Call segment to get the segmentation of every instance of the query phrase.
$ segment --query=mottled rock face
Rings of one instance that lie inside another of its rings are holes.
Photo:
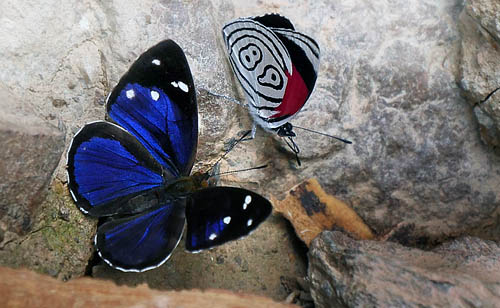
[[[2,10],[2,20],[6,24],[1,29],[0,55],[5,59],[0,78],[14,93],[33,106],[31,112],[53,125],[60,123],[67,128],[66,140],[50,146],[58,151],[55,164],[61,159],[54,183],[59,187],[66,181],[64,152],[75,133],[87,122],[104,119],[104,104],[106,96],[138,55],[161,40],[169,38],[175,40],[183,49],[188,59],[199,95],[200,134],[196,168],[207,166],[220,156],[225,145],[250,123],[246,111],[237,109],[237,105],[206,95],[204,89],[232,95],[233,81],[221,42],[220,31],[223,23],[234,17],[232,2],[140,1],[122,3],[95,2],[62,4],[48,0],[34,4],[8,3]],[[298,277],[306,275],[305,258],[296,255],[293,234],[282,217],[274,217],[254,234],[240,241],[197,255],[185,254],[182,241],[171,260],[156,271],[135,275],[125,275],[109,268],[93,270],[94,275],[130,284],[145,282],[156,288],[228,288],[269,295],[280,301],[289,294],[280,284],[280,276]],[[52,190],[46,203],[42,204],[42,214],[32,223],[36,232],[25,238],[12,237],[9,232],[1,233],[0,265],[25,266],[65,279],[83,274],[91,254],[93,235],[98,220],[85,218],[72,203],[67,190]],[[229,162],[232,168],[255,166],[256,153],[247,149],[253,146],[249,142],[246,148],[249,154],[240,156]],[[259,186],[260,178],[242,186],[265,193]],[[44,170],[48,180],[53,173],[54,165],[51,170]],[[42,162],[42,157],[32,161],[36,163]],[[19,26],[21,20],[27,20],[23,26]]]
[[[323,233],[313,241],[309,254],[309,278],[311,282],[311,293],[315,301],[316,307],[373,307],[401,306],[408,307],[451,307],[474,306],[492,307],[497,305],[500,300],[500,273],[497,269],[500,265],[500,247],[494,242],[471,237],[463,237],[444,244],[430,251],[408,248],[392,242],[356,241],[341,232],[323,232]]]
[[[457,24],[459,15],[463,8],[458,1],[423,2],[381,1],[368,7],[362,0],[337,3],[318,2],[308,7],[307,14],[297,3],[280,6],[281,11],[295,21],[297,28],[316,37],[322,49],[321,66],[316,88],[305,108],[292,122],[299,125],[342,136],[353,140],[353,145],[344,145],[298,130],[297,144],[301,147],[304,167],[294,170],[290,155],[288,161],[268,145],[269,135],[260,134],[254,144],[260,157],[272,159],[273,167],[265,171],[271,181],[263,188],[276,194],[307,176],[315,176],[328,192],[348,202],[380,236],[404,221],[416,225],[409,231],[408,242],[413,243],[438,240],[443,236],[461,234],[485,222],[499,206],[500,160],[489,148],[481,143],[473,110],[461,96],[456,80],[461,40]],[[256,9],[247,14],[262,13]],[[279,148],[279,140],[272,145]]]
[[[55,152],[64,150],[77,130],[87,122],[103,119],[105,97],[139,54],[159,41],[168,38],[175,40],[185,51],[199,92],[200,134],[196,168],[207,166],[221,155],[224,145],[240,132],[251,128],[251,119],[247,111],[233,103],[206,94],[202,88],[241,99],[243,95],[229,67],[220,32],[223,24],[237,17],[276,12],[289,17],[297,29],[316,38],[322,51],[319,75],[316,87],[304,109],[292,122],[297,125],[341,136],[353,141],[352,145],[341,144],[321,136],[297,130],[303,166],[297,167],[293,156],[280,139],[259,129],[255,140],[241,144],[222,162],[221,171],[245,168],[269,162],[267,169],[222,176],[223,183],[243,186],[268,196],[280,197],[293,186],[310,177],[317,178],[326,192],[335,196],[350,205],[377,235],[396,234],[393,238],[409,244],[433,242],[449,236],[465,234],[473,229],[482,235],[498,228],[500,197],[500,157],[480,140],[478,129],[497,126],[490,110],[496,112],[495,105],[480,110],[488,117],[477,125],[477,113],[466,101],[475,102],[485,98],[495,87],[485,86],[474,92],[482,71],[463,59],[468,55],[476,57],[478,63],[489,63],[491,55],[488,49],[473,49],[475,40],[488,41],[476,31],[459,31],[463,1],[378,1],[374,4],[359,0],[343,1],[235,1],[140,1],[114,2],[105,1],[67,2],[45,0],[35,3],[8,2],[2,5],[0,55],[3,59],[0,80],[16,96],[29,103],[30,113],[55,127],[60,123],[67,128],[65,144],[56,136],[47,146]],[[291,244],[278,254],[266,249],[258,237],[250,236],[235,252],[222,247],[209,253],[216,260],[229,260],[230,266],[195,265],[211,277],[231,275],[246,263],[244,256],[253,256],[248,268],[265,258],[274,258],[266,266],[281,262],[287,275],[304,273],[300,259],[281,259],[295,254]],[[199,286],[191,273],[182,276],[178,271],[184,258],[172,259],[171,267],[164,270],[165,275],[143,274],[141,282],[158,277],[167,280],[171,273],[177,273],[176,281],[183,284],[165,283],[161,286]],[[70,215],[71,226],[81,226],[85,238],[71,249],[81,248],[84,257],[92,247],[90,232],[97,222]],[[65,245],[45,245],[53,250],[52,264],[69,259]],[[50,238],[63,238],[67,225],[57,216],[49,225],[58,232]],[[277,284],[253,285],[278,298],[283,295]],[[286,234],[284,224],[275,223],[276,231],[270,243],[279,243]],[[66,182],[63,159],[55,171],[57,184]],[[482,26],[491,32],[496,31],[498,18],[484,19]],[[80,256],[76,268],[83,269],[87,260]],[[477,94],[462,97],[457,81],[464,90]],[[484,76],[498,76],[488,65]],[[45,167],[45,180],[53,171]],[[54,272],[63,277],[67,268]],[[39,164],[46,158],[40,157],[32,163]],[[260,281],[258,274],[247,281]],[[59,205],[50,203],[47,207],[52,210]],[[3,244],[10,241],[6,231]],[[487,43],[495,47],[496,38]],[[498,100],[498,91],[492,98]]]
[[[1,111],[0,118],[0,173],[2,179],[0,183],[0,228],[3,232],[8,231],[23,235],[31,229],[36,211],[46,195],[46,190],[52,175],[59,162],[64,146],[65,135],[60,129],[35,116],[31,106],[25,103],[22,98],[13,96],[8,89],[0,84],[0,107]]]
[[[462,35],[459,83],[469,103],[474,106],[474,112],[480,127],[481,140],[500,153],[500,97],[499,93],[500,87],[500,71],[499,67],[500,59],[500,5],[499,1],[480,0],[466,1],[466,5],[460,16],[459,23],[459,28]]]
[[[93,277],[113,280],[120,284],[135,285],[146,283],[157,289],[196,289],[219,288],[237,291],[244,290],[249,293],[265,295],[277,300],[284,300],[290,292],[281,282],[279,278],[288,277],[294,279],[305,276],[307,270],[304,259],[295,252],[297,244],[283,218],[272,216],[249,236],[240,240],[228,243],[217,248],[195,254],[185,251],[185,243],[183,238],[169,260],[162,266],[154,270],[132,275],[115,270],[104,264],[93,268]]]

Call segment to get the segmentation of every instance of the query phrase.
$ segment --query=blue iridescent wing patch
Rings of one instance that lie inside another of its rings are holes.
[[[95,216],[104,216],[127,213],[132,213],[144,210],[144,208],[131,208],[134,198],[139,198],[144,192],[161,188],[166,180],[174,178],[172,174],[162,173],[162,166],[154,160],[147,150],[129,133],[121,128],[108,122],[100,121],[85,125],[75,136],[68,151],[68,185],[72,196],[78,207],[85,213]]]
[[[194,84],[188,64],[182,49],[170,39],[162,42],[151,48],[141,55],[122,78],[107,99],[107,114],[110,120],[116,123],[124,128],[137,138],[158,162],[172,173],[178,175],[189,175],[194,162],[196,151],[198,132],[198,119],[196,98]]]
[[[272,205],[267,199],[258,194],[245,189],[230,187],[213,187],[200,190],[193,193],[188,200],[186,211],[187,226],[186,247],[188,251],[195,252],[214,247],[247,235],[254,230],[269,216],[272,211]]]
[[[185,211],[184,207],[185,199],[179,199],[172,203],[168,203],[156,209],[141,214],[118,219],[111,220],[99,226],[95,239],[95,243],[99,256],[107,263],[111,266],[122,271],[135,272],[140,272],[155,268],[162,264],[168,259],[180,240],[182,235],[185,222]]]

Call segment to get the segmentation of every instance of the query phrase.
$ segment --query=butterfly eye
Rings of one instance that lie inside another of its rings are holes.
[[[263,73],[257,77],[257,79],[260,85],[273,88],[278,90],[282,88],[283,86],[283,79],[277,69],[271,65],[267,65],[264,69]]]
[[[262,53],[258,46],[252,43],[247,45],[242,48],[241,49],[239,53],[240,62],[246,69],[250,71],[254,70],[257,66],[262,60]]]

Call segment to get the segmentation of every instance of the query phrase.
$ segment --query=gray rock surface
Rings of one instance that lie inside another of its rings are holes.
[[[46,195],[46,191],[53,173],[59,162],[64,148],[65,134],[58,128],[37,117],[22,97],[16,97],[4,86],[0,84],[0,148],[0,173],[2,179],[0,183],[0,228],[3,232],[8,231],[22,235],[31,230],[32,225],[36,211]]]
[[[309,254],[309,279],[311,283],[311,293],[315,301],[316,307],[476,307],[496,307],[500,301],[500,248],[497,243],[472,237],[464,237],[445,243],[431,251],[408,248],[392,242],[357,241],[340,232],[325,231],[313,241]]]
[[[91,245],[96,229],[95,221],[86,217],[74,206],[72,198],[68,194],[66,186],[56,180],[49,188],[46,193],[47,197],[40,205],[34,216],[32,229],[23,237],[9,230],[4,233],[0,243],[0,265],[19,268],[28,268],[66,281],[70,279],[82,276],[94,251]]]
[[[465,13],[469,15],[486,31],[498,42],[500,42],[500,4],[498,1],[486,0],[470,0],[465,2],[466,4],[465,9]]]
[[[84,271],[92,252],[90,248],[90,237],[95,233],[95,225],[80,214],[68,195],[67,188],[58,181],[50,184],[54,172],[60,162],[65,146],[65,138],[64,125],[52,117],[40,118],[38,107],[21,95],[16,97],[6,86],[0,85],[0,175],[0,265],[19,267],[28,267],[47,274],[64,279],[81,276]],[[60,124],[60,128],[53,124]]]
[[[340,144],[326,138],[297,130],[296,142],[301,148],[303,167],[295,168],[292,155],[283,155],[284,143],[260,131],[253,145],[261,160],[270,159],[272,167],[263,171],[266,191],[278,195],[307,177],[316,177],[327,192],[347,202],[377,234],[384,235],[404,222],[415,226],[407,229],[406,242],[410,244],[435,242],[452,235],[459,235],[486,224],[493,229],[498,223],[500,199],[500,157],[480,141],[477,122],[472,108],[461,95],[462,91],[456,86],[462,41],[458,27],[459,16],[463,9],[461,1],[449,0],[436,2],[430,1],[381,1],[371,4],[361,1],[354,0],[346,2],[311,2],[307,7],[302,3],[271,4],[251,6],[256,2],[247,1],[247,5],[235,7],[235,15],[250,15],[262,13],[273,7],[294,21],[297,28],[316,37],[322,49],[321,64],[316,88],[304,109],[292,122],[298,125],[352,139],[353,145]],[[253,178],[242,173],[237,175],[240,180],[250,182]],[[234,158],[245,153],[246,149],[234,153]],[[492,233],[487,236],[498,239],[500,235]]]
[[[292,237],[286,221],[280,217],[272,216],[248,237],[209,250],[194,254],[185,251],[183,238],[169,260],[162,266],[154,270],[136,274],[126,273],[115,270],[104,264],[94,267],[92,277],[111,279],[120,284],[135,285],[146,283],[152,288],[169,289],[197,289],[220,288],[238,291],[243,291],[255,294],[265,295],[279,301],[284,300],[290,292],[281,282],[282,276],[293,279],[306,276],[305,256],[301,256],[296,253],[296,240]]]
[[[496,153],[500,153],[500,98],[498,94],[500,87],[500,2],[488,0],[467,1],[459,20],[459,28],[462,36],[459,83],[469,103],[474,106],[474,112],[480,127],[480,133],[482,141],[496,149]]]
[[[460,32],[458,27],[463,5],[460,0],[422,1],[385,0],[374,3],[359,0],[341,1],[220,1],[68,1],[43,0],[38,2],[9,2],[2,4],[0,52],[2,59],[0,81],[17,97],[29,102],[35,117],[66,127],[66,148],[75,132],[87,122],[104,118],[104,98],[139,54],[162,39],[173,38],[185,50],[199,92],[200,134],[196,169],[208,166],[220,156],[225,145],[241,131],[251,128],[251,119],[246,110],[230,102],[207,95],[202,88],[239,98],[243,96],[229,67],[220,34],[221,25],[233,18],[261,14],[272,11],[288,16],[299,30],[316,38],[322,49],[319,77],[316,88],[303,111],[293,120],[295,124],[352,139],[354,145],[344,145],[320,136],[297,130],[303,166],[297,167],[293,156],[279,138],[259,130],[254,141],[242,144],[222,162],[221,172],[269,163],[268,169],[233,174],[222,178],[224,184],[239,185],[265,194],[280,197],[293,186],[307,178],[316,177],[324,189],[349,204],[379,236],[391,232],[408,244],[436,242],[446,237],[474,232],[478,235],[497,239],[500,220],[500,157],[480,141],[477,122],[473,109],[462,96],[456,83],[469,75],[462,60],[468,35],[478,32]],[[53,190],[63,203],[47,202],[47,211],[36,225],[56,232],[50,234],[38,232],[30,237],[50,242],[58,238],[72,246],[54,245],[49,250],[30,250],[14,241],[10,245],[26,248],[18,253],[41,259],[51,251],[55,257],[50,264],[66,264],[50,270],[59,277],[72,277],[83,272],[96,222],[70,211],[69,221],[57,217],[45,224],[48,213],[66,212],[71,204],[64,190]],[[278,269],[286,275],[301,275],[301,264],[289,261],[296,253],[291,245],[284,245],[280,253],[269,253],[259,238],[250,236],[242,242],[201,255],[199,264],[194,266],[205,275],[198,281],[213,282],[205,287],[226,286],[223,281],[239,270],[239,263],[248,262],[249,270],[237,279],[248,280],[242,287],[248,287],[278,262],[283,264]],[[127,277],[163,287],[198,287],[196,276],[184,267],[191,258],[174,256],[164,269],[138,276],[109,274],[108,270],[94,272],[124,283]],[[265,293],[277,298],[284,296],[277,283],[265,282]],[[66,181],[63,158],[55,173],[55,187]],[[271,223],[277,236],[270,239],[271,243],[289,236],[279,223]],[[212,263],[221,255],[229,267]],[[484,27],[491,29],[496,19],[485,19]],[[484,99],[483,91],[477,98],[467,97],[468,102]],[[23,261],[27,266],[36,267],[35,261]],[[75,252],[77,256],[75,263],[67,262]],[[467,83],[472,88],[473,82],[459,82],[463,89]],[[481,59],[489,59],[489,54],[479,54]],[[71,225],[79,229],[65,232]],[[72,242],[66,234],[74,235]]]
[[[54,123],[61,122],[67,129],[66,149],[75,132],[85,123],[104,118],[104,101],[107,94],[138,55],[157,42],[167,38],[173,39],[184,49],[200,94],[198,98],[200,121],[200,134],[196,169],[209,166],[220,156],[225,145],[240,131],[239,124],[240,114],[247,118],[246,112],[230,102],[223,102],[205,94],[202,88],[221,93],[230,93],[234,85],[223,51],[220,47],[220,26],[231,17],[221,15],[231,12],[232,4],[206,1],[135,1],[123,3],[91,1],[86,3],[45,0],[39,3],[6,3],[0,14],[0,18],[5,26],[1,28],[0,56],[6,59],[0,72],[0,79],[16,94],[36,106],[33,113]],[[137,275],[132,275],[97,267],[94,271],[95,276],[109,278],[122,283],[132,284],[146,282],[154,288],[211,288],[221,287],[251,291],[271,296],[279,301],[288,295],[280,284],[280,276],[298,277],[306,275],[305,260],[296,255],[290,229],[282,218],[274,217],[261,231],[241,241],[197,255],[189,255],[183,252],[183,241],[170,261],[158,270]],[[21,239],[14,238],[6,233],[2,252],[0,246],[0,264],[29,267],[65,279],[83,274],[92,250],[92,240],[97,221],[85,218],[70,201],[67,191],[53,189],[36,222],[35,232]],[[54,183],[56,187],[66,182],[65,157],[61,159]],[[255,165],[255,153],[235,159],[234,166]],[[257,180],[241,185],[263,192]],[[57,148],[60,152],[66,148],[62,143]]]

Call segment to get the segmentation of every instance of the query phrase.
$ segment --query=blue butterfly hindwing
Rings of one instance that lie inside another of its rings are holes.
[[[185,213],[184,206],[185,200],[180,199],[172,203],[168,203],[156,209],[132,216],[108,221],[99,227],[95,238],[95,242],[99,255],[103,259],[110,265],[122,271],[129,271],[140,272],[160,266],[168,259],[180,240],[185,222]]]

